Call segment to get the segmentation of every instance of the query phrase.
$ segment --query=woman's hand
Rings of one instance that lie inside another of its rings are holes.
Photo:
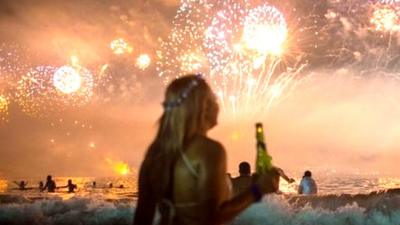
[[[268,171],[263,174],[258,176],[255,183],[262,193],[266,194],[275,192],[279,190],[279,180],[280,176],[278,172],[275,168],[272,168],[272,169]]]

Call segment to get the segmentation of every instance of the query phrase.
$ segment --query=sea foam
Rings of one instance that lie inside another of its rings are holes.
[[[264,198],[261,203],[254,204],[229,223],[232,225],[303,225],[301,224],[314,225],[400,225],[400,207],[396,207],[400,204],[399,198],[393,198],[393,202],[383,201],[374,205],[380,207],[370,208],[360,207],[356,201],[350,201],[346,204],[335,209],[328,209],[317,206],[316,208],[310,204],[306,204],[301,206],[291,204],[287,197],[276,195],[272,195]],[[67,200],[63,200],[59,198],[37,200],[30,202],[25,202],[21,201],[13,203],[6,203],[0,204],[0,224],[6,224],[15,225],[19,224],[46,225],[98,225],[113,224],[117,225],[132,224],[134,213],[135,201],[108,201],[101,199],[75,197]]]

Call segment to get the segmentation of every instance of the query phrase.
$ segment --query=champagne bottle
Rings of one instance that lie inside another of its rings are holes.
[[[264,132],[262,123],[256,123],[256,137],[257,145],[256,143],[257,148],[256,163],[256,173],[260,175],[272,169],[272,157],[268,154],[264,136]]]

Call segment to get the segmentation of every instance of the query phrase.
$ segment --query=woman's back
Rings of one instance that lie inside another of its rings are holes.
[[[174,170],[173,193],[173,201],[176,216],[175,218],[176,224],[204,224],[208,221],[212,221],[209,217],[210,205],[208,202],[209,198],[216,198],[207,189],[211,188],[219,190],[218,202],[223,202],[229,198],[229,190],[226,182],[225,175],[226,167],[225,154],[224,150],[220,144],[204,136],[195,136],[183,151],[181,156],[177,161]],[[210,179],[219,180],[214,187],[207,183]],[[220,159],[224,159],[223,166],[218,166],[221,162]]]

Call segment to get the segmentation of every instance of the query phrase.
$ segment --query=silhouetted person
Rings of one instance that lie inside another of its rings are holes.
[[[93,181],[92,186],[92,188],[96,188],[96,183],[97,182]]]
[[[109,185],[109,188],[113,188],[113,184],[111,182]]]
[[[28,182],[22,181],[19,182],[19,183],[15,181],[14,182],[18,187],[19,190],[27,190],[26,185],[27,187]]]
[[[39,190],[43,190],[44,186],[44,184],[41,180],[39,183]]]
[[[73,180],[69,179],[67,184],[66,186],[62,186],[59,188],[68,188],[68,193],[73,193],[76,188],[77,188],[77,185],[72,183],[72,181]]]
[[[251,174],[251,168],[249,163],[247,162],[241,162],[239,165],[239,176],[232,179],[233,195],[235,196],[247,190],[251,185],[253,181]]]
[[[47,191],[52,193],[55,192],[56,186],[55,182],[52,180],[52,176],[50,174],[49,176],[48,174],[46,183],[42,190],[43,191],[47,189]]]
[[[298,193],[308,195],[317,194],[317,187],[316,183],[312,177],[312,173],[309,171],[305,171],[304,175],[301,181],[298,189]]]

